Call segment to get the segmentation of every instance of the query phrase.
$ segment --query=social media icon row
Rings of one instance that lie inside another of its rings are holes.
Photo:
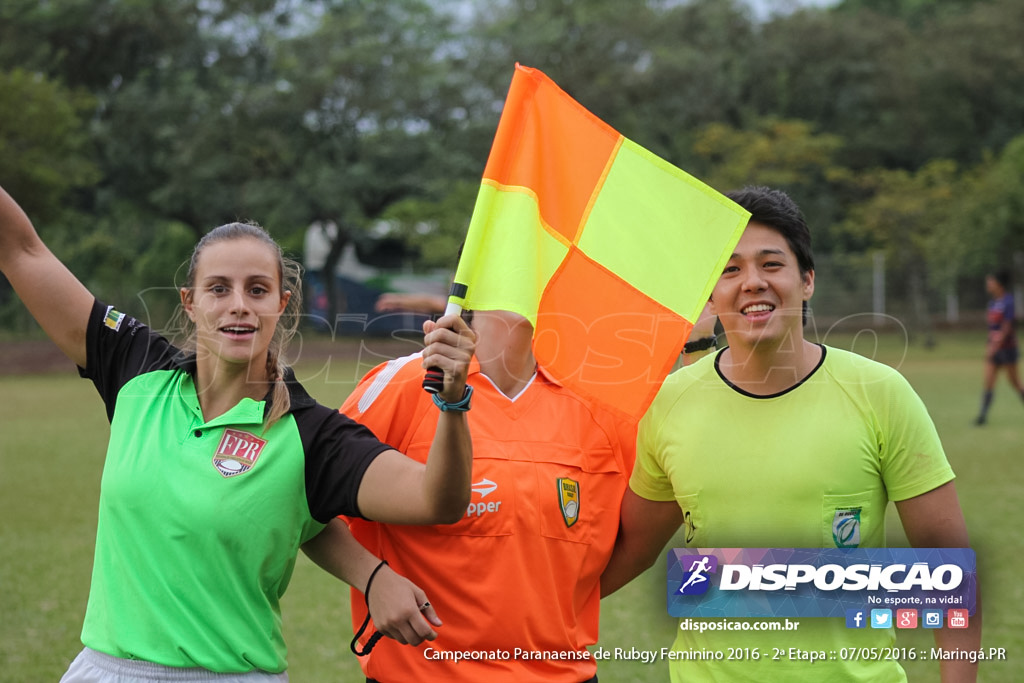
[[[919,611],[915,609],[899,609],[894,612],[889,609],[847,609],[846,614],[846,627],[851,628],[886,628],[895,627],[901,629],[913,629],[919,627]],[[944,623],[943,610],[939,609],[925,609],[920,611],[920,625],[924,628],[942,628]],[[956,629],[963,629],[968,627],[969,620],[968,609],[949,609],[946,614],[946,627]]]

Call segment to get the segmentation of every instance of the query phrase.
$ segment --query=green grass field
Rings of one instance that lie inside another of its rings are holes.
[[[0,406],[0,619],[0,681],[24,682],[57,681],[81,646],[78,639],[90,578],[100,475],[107,431],[103,408],[89,382],[77,379],[69,363],[68,372],[26,376],[0,376],[4,397]],[[981,681],[1019,681],[1024,645],[1024,589],[1018,581],[1021,534],[1013,530],[1024,487],[1024,407],[1001,377],[988,426],[979,429],[971,425],[980,394],[982,341],[978,334],[943,334],[936,349],[909,348],[897,335],[828,336],[825,341],[836,347],[851,349],[898,367],[920,393],[937,425],[958,478],[957,485],[978,559],[984,603],[984,647],[1005,647],[1008,660],[982,664]],[[362,682],[356,658],[349,652],[348,590],[301,556],[283,608],[292,682]],[[602,647],[658,649],[673,640],[674,621],[666,616],[664,604],[664,567],[661,563],[602,604]],[[314,396],[329,405],[339,405],[352,387],[354,378],[377,360],[358,366],[349,359],[326,368],[323,362],[299,364],[298,373]],[[603,683],[668,681],[666,663],[602,662],[599,674]],[[936,665],[910,661],[907,666],[911,681],[937,681]],[[930,632],[900,632],[900,645],[928,646]],[[894,513],[890,517],[890,545],[906,544]]]

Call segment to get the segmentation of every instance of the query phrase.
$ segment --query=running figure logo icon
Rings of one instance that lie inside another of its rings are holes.
[[[706,593],[710,584],[708,575],[717,571],[718,559],[715,555],[699,555],[680,558],[680,565],[686,569],[681,586],[678,590],[678,594],[685,595],[698,595]]]

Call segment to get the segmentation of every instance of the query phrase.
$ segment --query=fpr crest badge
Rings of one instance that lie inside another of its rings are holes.
[[[558,478],[557,483],[560,508],[567,527],[571,527],[579,520],[580,492],[579,482],[568,478]]]
[[[253,467],[267,441],[259,438],[247,432],[231,429],[226,429],[213,457],[213,463],[217,470],[225,477],[230,477],[245,473]]]

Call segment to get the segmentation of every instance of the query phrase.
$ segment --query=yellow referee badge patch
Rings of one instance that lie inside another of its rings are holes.
[[[568,478],[559,478],[557,481],[560,508],[567,527],[573,526],[579,520],[580,491],[578,482]]]
[[[114,309],[113,306],[108,306],[104,319],[105,326],[112,330],[117,331],[126,315]]]

